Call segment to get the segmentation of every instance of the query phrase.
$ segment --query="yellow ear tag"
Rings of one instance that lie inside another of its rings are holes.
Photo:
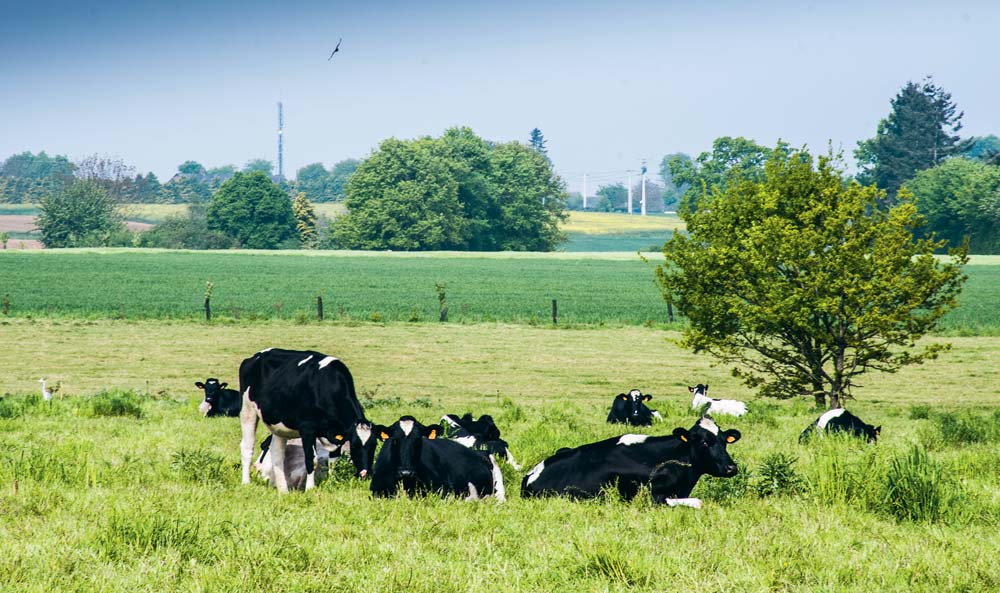
[[[335,440],[339,441],[343,441],[344,439],[343,435],[338,435],[335,435]]]
[[[430,439],[435,439],[436,437],[437,432],[436,429],[432,429],[430,432],[430,433],[427,438]]]
[[[627,401],[629,399],[628,396],[623,394],[624,395],[621,395],[620,399],[624,400],[622,401]]]
[[[382,432],[380,433],[381,439],[385,440],[389,438],[389,436],[386,432]]]
[[[688,442],[688,440],[686,436],[684,435],[679,435],[679,438],[684,442]]]
[[[727,443],[731,443],[735,442],[736,438],[733,436],[731,435],[726,437],[726,441]]]

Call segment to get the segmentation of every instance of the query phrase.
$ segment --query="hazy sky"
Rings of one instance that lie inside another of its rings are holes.
[[[902,84],[932,74],[965,112],[965,135],[1000,133],[1000,63],[995,49],[1000,3],[992,2],[662,2],[630,1],[384,2],[145,1],[0,0],[0,159],[25,150],[64,154],[74,159],[93,153],[119,155],[142,171],[152,170],[165,181],[183,160],[194,159],[209,167],[263,158],[276,161],[277,100],[285,105],[285,176],[292,177],[303,164],[365,157],[383,138],[438,135],[448,126],[467,125],[489,140],[526,140],[533,126],[543,130],[554,165],[575,191],[583,173],[591,173],[590,191],[647,158],[654,173],[663,154],[680,151],[696,155],[720,135],[743,135],[769,145],[780,139],[822,151],[829,141],[851,152],[857,140],[870,136]],[[340,36],[344,45],[331,62],[326,59]]]

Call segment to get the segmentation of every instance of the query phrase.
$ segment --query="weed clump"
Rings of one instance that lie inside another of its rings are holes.
[[[223,457],[204,449],[184,449],[172,453],[170,467],[188,481],[204,483],[225,482],[226,474]]]
[[[105,391],[90,397],[91,414],[95,417],[131,417],[137,419],[143,417],[142,397],[131,391]]]

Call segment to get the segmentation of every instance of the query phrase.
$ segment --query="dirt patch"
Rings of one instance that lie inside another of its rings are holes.
[[[36,228],[34,215],[0,215],[0,231],[21,232],[28,232],[32,231]]]
[[[31,239],[9,239],[7,246],[7,250],[16,250],[23,249],[27,250],[42,249],[43,247],[40,241]]]

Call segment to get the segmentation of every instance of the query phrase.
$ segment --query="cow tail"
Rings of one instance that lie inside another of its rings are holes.
[[[491,472],[493,483],[493,495],[499,503],[505,502],[505,490],[502,473],[497,463],[494,454],[489,454],[489,460],[491,464]]]

